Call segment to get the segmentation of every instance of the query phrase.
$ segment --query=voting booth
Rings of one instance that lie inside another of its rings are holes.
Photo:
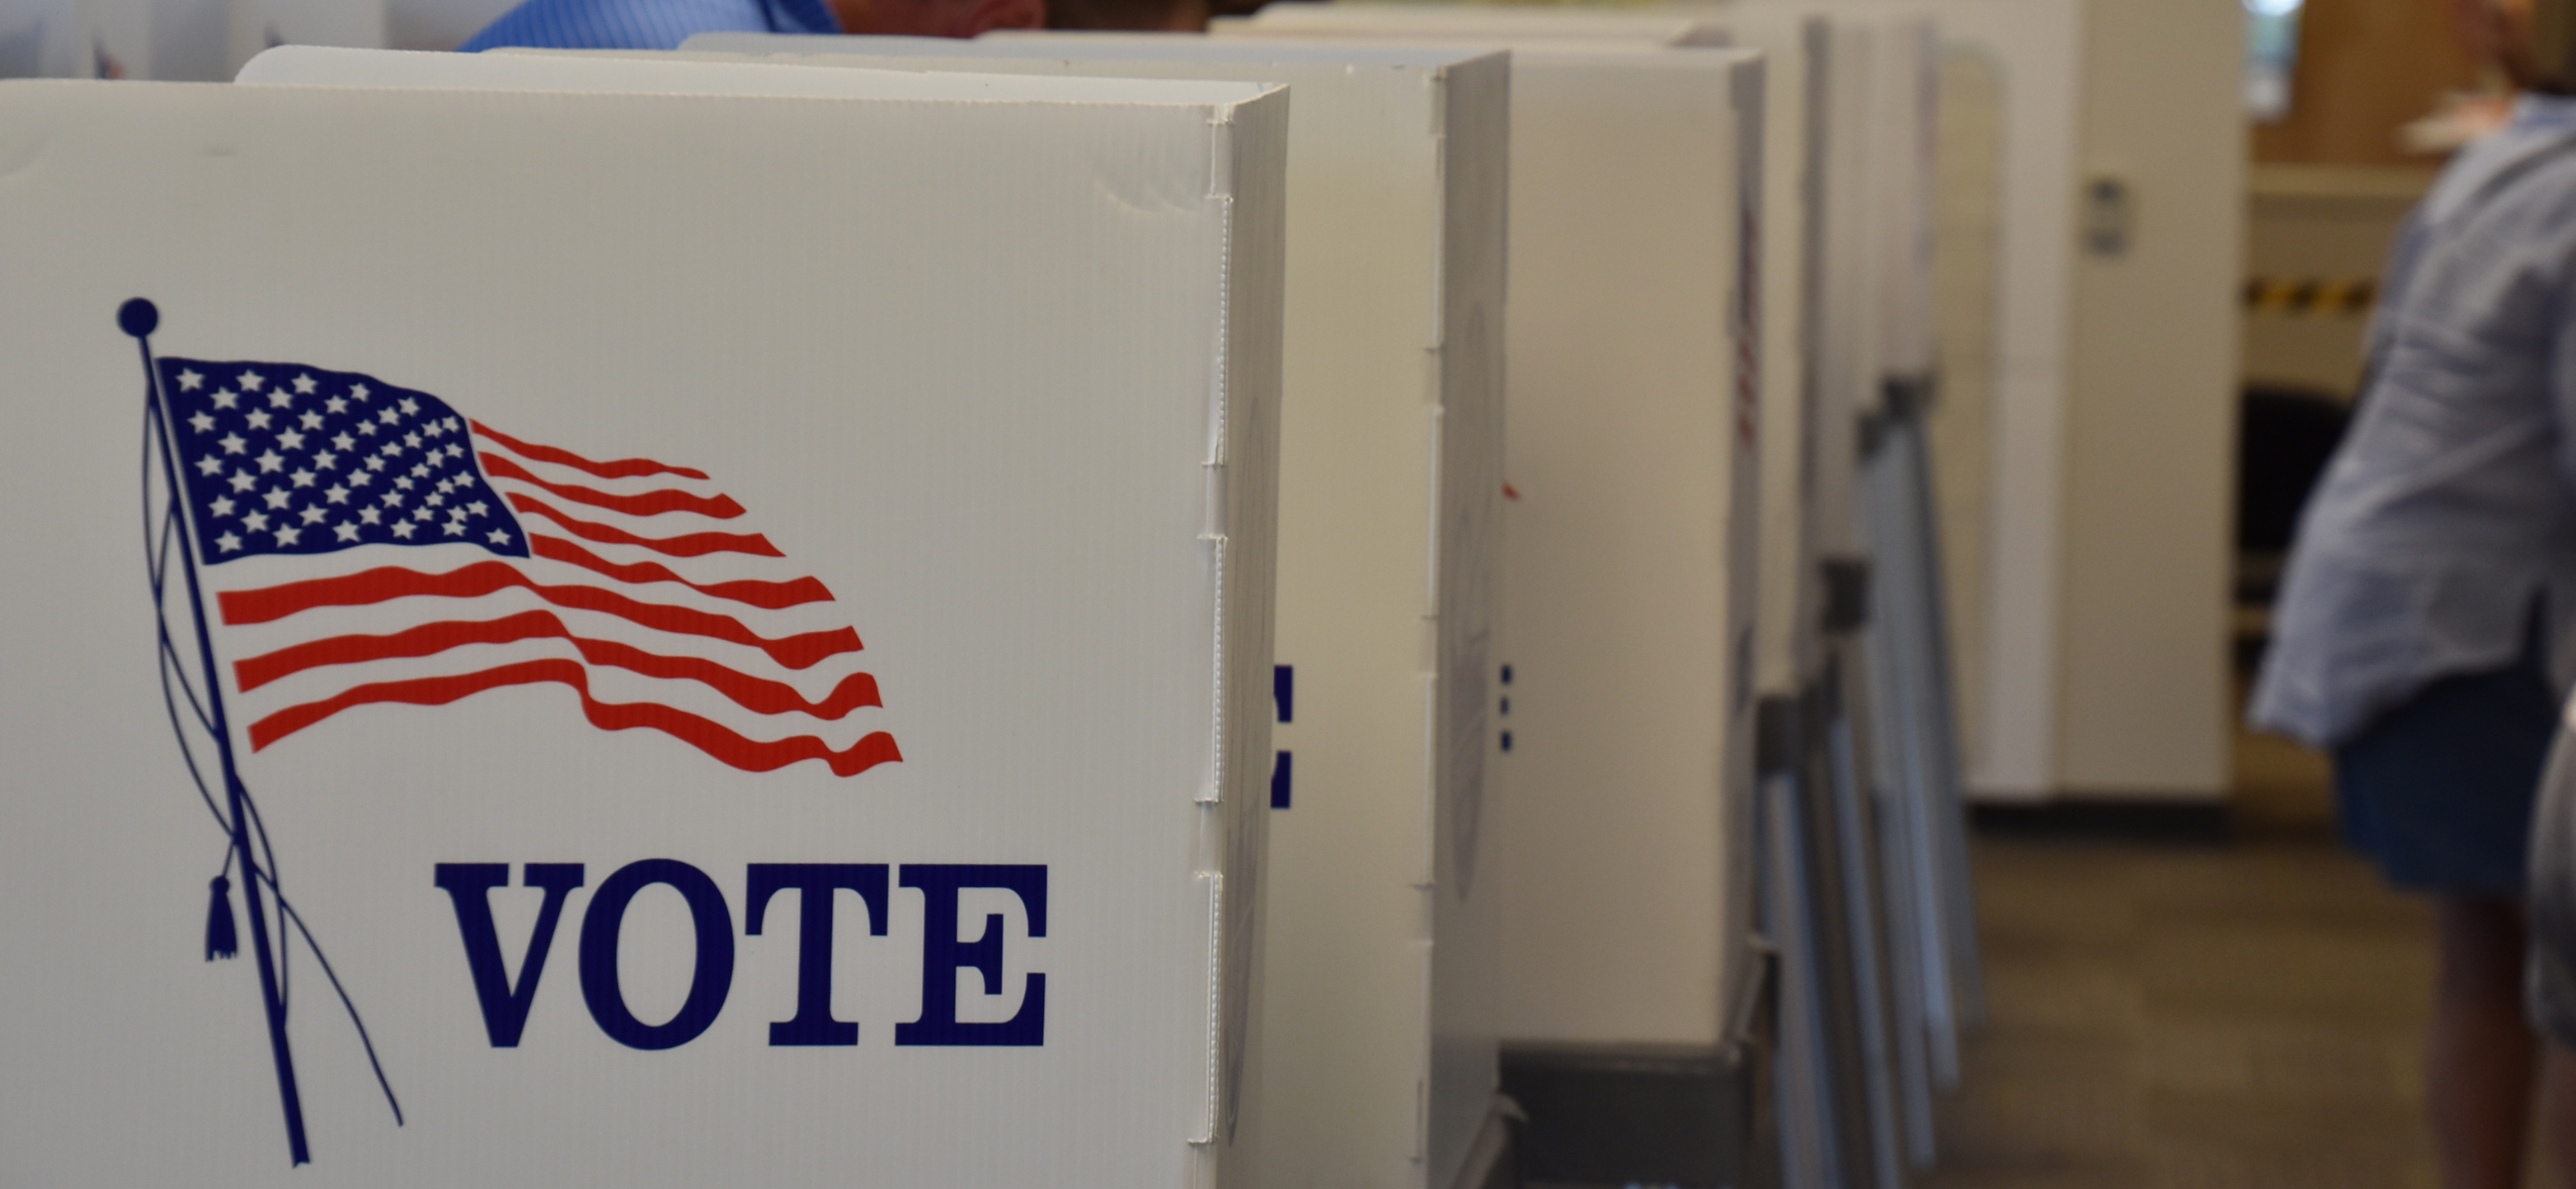
[[[1247,83],[1067,79],[279,50],[251,64],[244,85],[0,84],[0,251],[23,281],[0,291],[17,433],[0,482],[32,515],[10,528],[2,800],[0,1138],[11,1180],[35,1184],[796,1184],[1250,1186],[1267,784],[1286,94]]]
[[[1772,440],[1772,457],[1788,464],[1766,476],[1763,644],[1763,775],[1764,925],[1781,959],[1778,1036],[1784,1172],[1792,1184],[1900,1183],[1903,1162],[1931,1159],[1930,1093],[1956,1043],[1952,988],[1962,968],[1973,978],[1973,943],[1949,927],[1966,903],[1964,856],[1944,682],[1946,643],[1926,622],[1938,619],[1937,537],[1922,518],[1922,442],[1915,429],[1933,373],[1933,36],[1922,20],[1820,20],[1789,6],[1724,5],[1566,18],[1564,28],[1668,45],[1674,16],[1698,19],[1689,39],[1760,47],[1774,66],[1767,175],[1776,192],[1765,287],[1767,326],[1801,333],[1817,355],[1764,378],[1775,420],[1815,426],[1813,439]],[[1490,15],[1523,31],[1546,26],[1547,15],[1423,6],[1275,5],[1250,21],[1254,28],[1473,41]],[[1833,583],[1818,583],[1819,556],[1833,560]],[[1784,233],[1800,249],[1782,262]]]
[[[1963,312],[1990,321],[1991,369],[1983,402],[1946,349],[1942,392],[1926,424],[1937,442],[1956,649],[1963,762],[1975,798],[2026,804],[2103,799],[2210,805],[2225,787],[2232,701],[2227,656],[2237,310],[2244,211],[2243,14],[2232,8],[2163,5],[2155,0],[1732,0],[1854,19],[1929,17],[1941,30],[1945,98],[1992,110],[1994,129],[1944,137],[1945,158],[1985,157],[1993,189],[1998,212],[1986,225],[1997,255],[1988,306]],[[1953,209],[1943,235],[1976,234],[1976,215]],[[1657,10],[1699,16],[1711,5]]]
[[[1486,776],[1498,754],[1490,609],[1501,496],[1504,215],[1508,60],[1495,52],[1090,36],[989,37],[978,41],[702,34],[684,49],[777,54],[769,61],[898,68],[1274,81],[1291,87],[1280,498],[1280,563],[1264,998],[1263,1176],[1268,1184],[1482,1185],[1502,1153],[1502,1123],[1493,1111],[1500,922],[1490,869]]]
[[[1815,330],[1816,272],[1822,268],[1822,171],[1827,121],[1817,93],[1828,84],[1833,31],[1825,20],[1783,8],[1716,6],[1686,9],[1501,8],[1409,3],[1325,3],[1284,0],[1265,6],[1246,22],[1220,21],[1219,33],[1399,40],[1420,43],[1624,43],[1752,49],[1763,53],[1764,85],[1760,219],[1762,242],[1758,265],[1761,422],[1760,547],[1755,656],[1756,685],[1764,694],[1792,692],[1811,677],[1817,651],[1814,570],[1817,528],[1816,423],[1811,390],[1823,339]]]
[[[1517,6],[1366,2],[1358,5],[1317,0],[1284,0],[1257,8],[1249,17],[1220,18],[1211,28],[1222,34],[1257,26],[1264,36],[1384,39],[1445,39],[1465,32],[1497,44],[1588,42],[1714,47],[1729,44],[1705,12],[1569,5]]]
[[[1353,29],[1331,34],[1513,47],[1512,252],[1508,360],[1503,656],[1510,751],[1498,766],[1495,866],[1507,920],[1502,1037],[1515,1046],[1687,1046],[1704,1053],[1733,1044],[1751,993],[1749,828],[1756,456],[1759,446],[1762,73],[1750,53],[1591,40]],[[1573,1180],[1584,1153],[1524,1153],[1528,1176]],[[1324,34],[1317,26],[1271,29],[1261,19],[1218,23],[1220,36],[1294,39]],[[1705,1180],[1721,1173],[1701,1165],[1637,1179]],[[1548,1110],[1507,1074],[1507,1086],[1536,1119]],[[1739,1146],[1701,1132],[1696,1157]]]

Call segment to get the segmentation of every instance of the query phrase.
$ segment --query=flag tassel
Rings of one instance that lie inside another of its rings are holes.
[[[206,960],[233,959],[238,951],[235,923],[229,897],[230,886],[228,878],[219,874],[211,881],[211,897],[206,934]]]

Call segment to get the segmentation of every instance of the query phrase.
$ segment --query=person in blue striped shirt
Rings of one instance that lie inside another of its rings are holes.
[[[2510,1189],[2521,1184],[2535,1116],[2559,1153],[2557,1185],[2576,1186],[2576,771],[2541,779],[2576,659],[2576,247],[2576,97],[2557,79],[2516,101],[2510,124],[2461,151],[2399,234],[2373,333],[2371,376],[2352,426],[2304,513],[2250,714],[2256,724],[2332,750],[2345,836],[2375,859],[2389,882],[2431,898],[2439,958],[2425,1088],[2446,1189]]]
[[[994,29],[1040,28],[1047,26],[1046,0],[525,0],[458,48],[466,53],[504,47],[673,50],[692,35],[704,32],[764,32],[806,34],[865,34],[972,37]]]

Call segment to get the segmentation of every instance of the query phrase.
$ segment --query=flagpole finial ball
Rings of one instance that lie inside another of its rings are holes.
[[[127,300],[118,310],[118,324],[123,331],[131,336],[139,338],[147,336],[158,327],[158,308],[149,300],[140,297]]]

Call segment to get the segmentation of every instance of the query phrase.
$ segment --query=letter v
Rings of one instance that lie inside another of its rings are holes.
[[[505,1048],[518,1045],[569,890],[584,885],[583,864],[524,863],[521,886],[543,888],[544,898],[515,989],[510,985],[488,899],[489,889],[507,885],[507,865],[498,863],[458,864],[436,864],[434,884],[449,893],[457,919],[470,971],[492,1045]]]

